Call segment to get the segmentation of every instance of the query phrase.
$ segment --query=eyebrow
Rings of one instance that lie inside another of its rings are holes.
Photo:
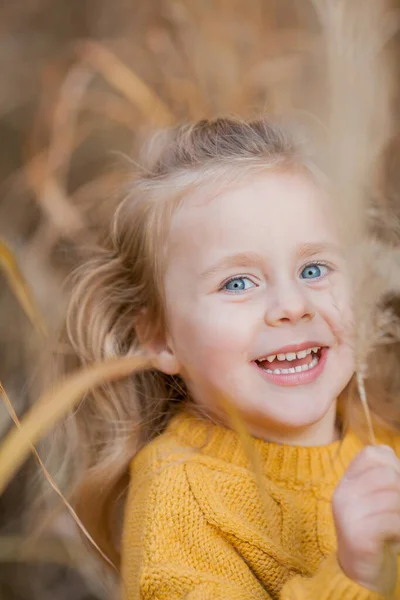
[[[305,243],[298,246],[296,253],[298,257],[302,259],[311,257],[326,252],[341,253],[339,245],[332,242],[316,242],[314,243]]]
[[[241,252],[233,255],[229,255],[222,258],[213,265],[202,272],[201,276],[205,278],[215,275],[223,271],[231,268],[246,267],[256,267],[261,269],[265,269],[265,260],[260,254],[251,251],[247,252]],[[305,243],[298,246],[295,254],[301,259],[306,259],[325,252],[329,252],[340,253],[340,248],[337,244],[330,242],[317,242],[313,243]]]
[[[243,267],[249,267],[249,266],[262,268],[265,267],[265,261],[260,254],[253,252],[242,252],[232,255],[226,256],[219,260],[214,265],[207,269],[202,273],[202,277],[208,277],[217,274],[222,271],[232,268]]]

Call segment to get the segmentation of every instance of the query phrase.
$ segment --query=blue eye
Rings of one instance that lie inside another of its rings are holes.
[[[328,273],[329,271],[328,267],[322,264],[315,263],[308,265],[302,270],[301,275],[302,279],[317,279],[322,277]]]
[[[222,289],[227,291],[234,292],[239,292],[244,291],[252,287],[255,287],[255,284],[247,277],[237,277],[231,279],[224,284]]]

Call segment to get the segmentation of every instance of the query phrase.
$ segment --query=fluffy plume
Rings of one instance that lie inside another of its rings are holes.
[[[398,292],[400,287],[400,264],[397,255],[386,240],[399,238],[400,230],[396,221],[385,218],[385,239],[378,240],[374,225],[384,210],[375,199],[381,197],[378,190],[382,157],[391,135],[391,104],[393,88],[391,62],[388,43],[398,27],[398,20],[384,0],[336,0],[313,2],[322,26],[326,64],[327,117],[328,143],[324,150],[324,156],[332,187],[330,191],[335,206],[339,229],[347,255],[354,292],[355,347],[358,389],[369,424],[371,442],[374,438],[368,411],[364,383],[369,356],[380,343],[398,338],[399,328],[395,318],[382,315],[381,310],[386,298]]]

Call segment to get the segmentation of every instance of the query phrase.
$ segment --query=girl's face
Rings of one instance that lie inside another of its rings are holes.
[[[211,199],[195,197],[187,199],[174,215],[169,238],[168,264],[164,280],[168,327],[165,344],[160,351],[160,366],[170,373],[179,372],[186,382],[194,401],[219,420],[225,420],[220,401],[221,395],[234,405],[254,435],[273,441],[309,445],[330,443],[335,435],[336,398],[349,381],[354,371],[351,343],[351,319],[348,283],[345,264],[327,201],[322,192],[305,175],[283,172],[272,172],[228,190]]]

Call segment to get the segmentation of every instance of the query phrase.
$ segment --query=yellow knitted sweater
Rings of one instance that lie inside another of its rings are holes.
[[[173,419],[165,432],[140,452],[132,463],[130,485],[123,532],[122,565],[123,592],[127,600],[268,600],[375,600],[382,598],[345,577],[336,560],[335,535],[330,502],[333,491],[351,460],[362,447],[360,440],[351,432],[340,442],[321,447],[295,447],[254,440],[254,445],[263,469],[264,503],[260,498],[260,491],[237,433],[183,412]],[[400,583],[394,598],[400,598]]]

